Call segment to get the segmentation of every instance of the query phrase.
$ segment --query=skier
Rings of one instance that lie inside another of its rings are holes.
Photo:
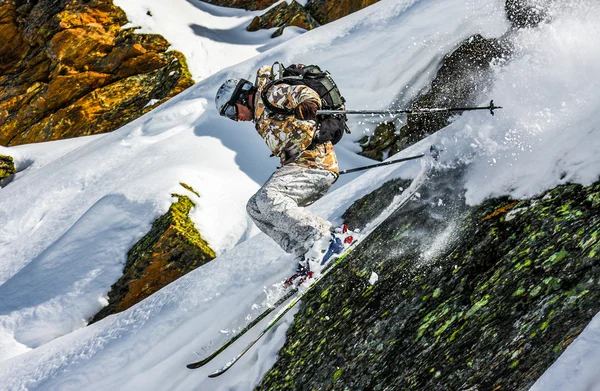
[[[282,166],[276,170],[263,186],[249,199],[246,210],[260,230],[269,236],[285,251],[294,255],[298,262],[297,272],[303,276],[311,272],[305,255],[311,250],[339,253],[343,246],[340,239],[334,236],[330,222],[308,211],[306,207],[324,196],[338,178],[338,167],[337,158],[331,141],[314,145],[313,138],[317,130],[317,111],[321,106],[321,99],[318,93],[306,85],[270,84],[271,66],[265,65],[258,70],[255,83],[242,79],[228,79],[219,89],[215,98],[216,107],[220,115],[236,121],[253,121],[256,129],[274,155],[279,157]],[[276,114],[266,107],[262,97],[267,97],[270,104],[278,108],[293,110],[291,115]],[[262,90],[268,88],[265,95]]]

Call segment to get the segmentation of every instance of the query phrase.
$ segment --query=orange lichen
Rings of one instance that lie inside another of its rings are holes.
[[[482,220],[487,220],[498,216],[504,214],[508,212],[515,207],[518,203],[518,201],[514,201],[501,207],[497,209],[493,212],[484,217]]]

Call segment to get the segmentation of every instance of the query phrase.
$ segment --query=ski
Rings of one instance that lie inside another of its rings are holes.
[[[212,373],[207,377],[214,378],[223,374],[227,371],[237,362],[266,334],[299,302],[301,301],[303,297],[315,287],[320,280],[324,277],[352,251],[359,242],[357,241],[337,258],[331,262],[331,264],[320,274],[313,278],[313,279],[306,289],[293,298],[291,302],[264,328],[262,332],[243,349],[234,359],[229,362],[221,369]],[[300,288],[296,287],[294,289],[294,293],[298,292]]]
[[[302,285],[309,276],[300,277],[296,274],[284,281],[284,284],[291,286],[292,282],[296,278],[300,279],[297,285],[292,287],[280,298],[276,302],[261,313],[241,330],[207,357],[199,361],[186,365],[187,368],[192,369],[197,369],[207,364],[234,343],[251,329],[263,320],[267,316],[278,308],[299,291],[299,286]],[[311,272],[310,276],[312,276]]]
[[[236,356],[223,367],[209,375],[210,378],[215,378],[225,373],[232,367],[266,334],[292,309],[301,301],[303,297],[318,285],[318,282],[336,268],[352,251],[394,212],[401,208],[417,194],[419,188],[425,181],[428,175],[428,171],[423,173],[422,178],[416,178],[413,183],[419,179],[415,186],[411,186],[407,189],[408,195],[400,198],[398,202],[394,202],[383,211],[378,218],[371,223],[367,234],[354,242],[343,252],[326,266],[320,274],[316,275],[305,289],[296,295],[300,291],[299,285],[295,287],[288,292],[271,307],[263,312],[253,321],[226,343],[205,359],[187,366],[190,369],[198,368],[206,364],[230,346],[244,334],[251,329],[272,312],[289,299],[295,296],[285,308],[271,320],[258,336],[254,339]]]
[[[196,369],[205,365],[211,361],[235,342],[251,329],[259,323],[266,317],[298,292],[298,287],[294,287],[287,292],[276,302],[265,310],[229,340],[207,357],[199,361],[187,365],[187,368],[192,369]]]

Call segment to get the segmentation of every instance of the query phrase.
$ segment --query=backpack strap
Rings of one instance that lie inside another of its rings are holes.
[[[276,114],[283,115],[292,115],[295,113],[293,109],[288,109],[277,107],[271,103],[268,99],[267,93],[270,88],[278,84],[302,85],[306,85],[300,79],[292,78],[283,78],[278,80],[272,81],[265,85],[261,92],[261,96],[263,103],[268,110]]]

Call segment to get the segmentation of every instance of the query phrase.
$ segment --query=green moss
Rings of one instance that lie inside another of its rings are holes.
[[[128,253],[123,275],[112,287],[109,293],[109,305],[103,309],[93,318],[93,322],[101,319],[108,315],[125,310],[182,276],[215,258],[215,253],[197,230],[189,216],[190,212],[195,205],[186,195],[171,194],[178,199],[170,207],[168,211],[154,222],[150,231],[133,246]]]
[[[527,290],[523,287],[519,287],[512,295],[513,296],[519,296],[523,295],[526,291]]]
[[[190,186],[183,182],[180,182],[180,185],[197,196],[200,197],[200,194],[197,192]]]
[[[545,330],[549,325],[554,314],[555,314],[555,310],[552,310],[548,315],[548,316],[545,322],[541,325],[540,330]]]
[[[481,309],[488,304],[489,300],[489,295],[486,295],[486,296],[474,304],[473,305],[467,312],[464,318],[468,318],[472,316]]]
[[[274,369],[286,375],[267,374],[258,390],[286,390],[285,375],[295,382],[289,389],[447,389],[524,389],[543,373],[575,336],[600,309],[600,263],[587,255],[599,246],[595,232],[600,232],[600,216],[590,205],[588,191],[600,192],[600,185],[586,188],[571,185],[563,186],[542,198],[520,201],[512,219],[502,221],[499,215],[487,220],[482,219],[509,202],[505,199],[488,201],[463,213],[453,224],[459,228],[452,244],[429,265],[422,265],[420,254],[442,228],[439,208],[432,220],[430,194],[447,194],[447,188],[424,188],[422,202],[417,200],[380,227],[377,233],[355,249],[349,267],[330,274],[321,289],[336,287],[322,298],[320,290],[305,299],[305,310],[298,313],[294,326],[288,331],[291,341],[302,340],[305,349],[296,349],[293,356],[283,353]],[[376,289],[358,283],[358,271],[376,270],[382,278]],[[307,325],[307,321],[322,318],[326,314],[335,318],[336,322],[322,322],[325,326]],[[332,376],[343,366],[344,386],[331,383]],[[555,212],[570,202],[567,215]],[[307,318],[306,308],[316,309],[314,314]],[[401,233],[405,240],[390,242]]]
[[[456,314],[455,316],[454,314],[451,319],[447,320],[444,324],[444,325],[434,332],[434,334],[436,337],[440,335],[446,331],[454,322],[457,318]]]
[[[561,285],[561,278],[552,277],[548,277],[543,280],[543,283],[547,285],[548,287],[548,292],[551,291],[559,289]]]
[[[1,155],[0,156],[0,180],[8,177],[16,173],[14,162],[13,158],[11,156]]]
[[[516,271],[521,272],[523,269],[530,268],[532,264],[532,261],[529,259],[522,263],[519,263],[516,265],[515,266]]]
[[[535,286],[530,292],[530,296],[537,296],[542,291],[542,287],[540,286]]]
[[[334,383],[337,382],[344,372],[342,368],[336,370],[333,376],[333,381]]]

